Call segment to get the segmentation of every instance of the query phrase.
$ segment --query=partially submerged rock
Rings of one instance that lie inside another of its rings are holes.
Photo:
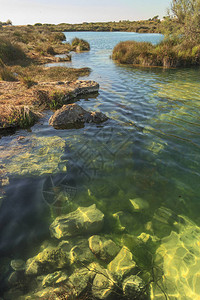
[[[120,249],[113,241],[109,239],[109,240],[103,237],[96,235],[89,237],[89,247],[92,252],[98,257],[102,260],[109,261],[115,257],[119,251]]]
[[[97,209],[95,204],[92,205],[88,207],[80,207],[75,211],[63,216],[57,217],[54,221],[50,226],[50,231],[52,235],[58,239],[80,235],[87,234],[95,234],[101,231],[101,230],[103,226],[104,219],[104,215],[101,211]]]
[[[75,103],[73,104],[63,105],[61,109],[57,110],[51,118],[50,117],[49,124],[51,125],[55,128],[57,129],[78,128],[84,127],[84,123],[100,123],[105,121],[109,119],[108,118],[107,116],[100,112],[89,112],[85,110],[81,107]]]
[[[133,262],[133,256],[131,252],[127,247],[123,246],[123,247],[116,257],[108,264],[108,269],[114,276],[115,277],[120,279],[124,277],[124,276],[136,271],[136,264],[134,260]]]

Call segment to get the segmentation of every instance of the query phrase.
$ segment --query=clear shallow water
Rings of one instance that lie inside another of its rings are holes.
[[[100,110],[112,119],[101,126],[87,125],[81,130],[56,130],[48,126],[48,119],[52,113],[48,111],[46,116],[28,132],[21,130],[12,136],[2,137],[0,141],[2,164],[1,169],[5,184],[1,190],[3,196],[0,209],[0,223],[1,227],[0,248],[3,257],[16,258],[28,258],[37,252],[37,246],[49,236],[48,228],[53,218],[62,213],[71,211],[80,206],[87,206],[96,202],[98,208],[106,214],[105,232],[113,235],[113,238],[121,238],[119,232],[113,223],[112,215],[122,210],[126,215],[126,233],[138,235],[145,231],[146,223],[150,221],[156,209],[162,206],[172,209],[176,214],[186,215],[200,226],[200,124],[199,120],[200,96],[200,69],[191,69],[165,70],[158,68],[135,68],[118,65],[110,59],[113,47],[120,41],[127,40],[148,41],[156,43],[163,39],[161,35],[153,34],[82,32],[65,33],[68,42],[75,36],[88,40],[92,51],[83,53],[73,53],[71,62],[55,64],[76,67],[89,67],[93,70],[87,79],[96,80],[100,85],[99,96],[81,99],[77,102],[84,108],[92,110]],[[130,199],[141,197],[149,203],[148,213],[131,213]],[[25,135],[25,139],[18,138]]]

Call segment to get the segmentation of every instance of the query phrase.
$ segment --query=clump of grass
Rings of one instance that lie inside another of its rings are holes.
[[[0,59],[0,79],[4,81],[16,81],[16,78],[11,70],[7,67],[6,66],[3,62],[1,58]]]
[[[164,40],[164,41],[157,45],[153,45],[149,43],[143,42],[138,42],[132,41],[122,42],[115,46],[113,50],[112,58],[120,63],[125,64],[137,65],[146,66],[161,66],[167,68],[183,66],[200,65],[200,45],[193,45],[185,43],[180,43],[176,40],[168,40]]]
[[[20,77],[20,81],[28,88],[29,88],[37,84],[38,83],[34,81],[31,76],[27,75],[22,76]]]
[[[88,42],[82,39],[80,39],[76,37],[76,39],[75,37],[72,41],[72,50],[77,51],[88,51],[90,50],[90,46]]]
[[[24,52],[21,47],[16,44],[12,43],[6,39],[2,38],[0,38],[0,59],[5,63],[11,64],[17,61],[18,60],[25,59],[26,57],[26,56]]]
[[[59,109],[64,103],[64,93],[59,91],[54,91],[54,92],[50,94],[49,108],[53,110]]]
[[[15,81],[17,80],[15,75],[13,74],[14,73],[7,68],[5,66],[4,68],[0,68],[0,76],[1,80],[6,81]]]
[[[9,106],[5,107],[4,115],[4,119],[2,123],[3,127],[13,127],[28,128],[33,125],[37,119],[37,118],[36,114],[32,112],[28,106]]]

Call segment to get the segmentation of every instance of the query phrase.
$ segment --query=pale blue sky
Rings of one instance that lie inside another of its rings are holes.
[[[78,23],[86,22],[107,21],[132,20],[138,20],[147,19],[157,15],[161,18],[166,14],[167,8],[170,6],[171,0],[0,0],[0,21],[4,21],[11,19],[14,25],[33,24],[37,22],[46,23],[53,23],[57,24],[62,22],[69,23]]]

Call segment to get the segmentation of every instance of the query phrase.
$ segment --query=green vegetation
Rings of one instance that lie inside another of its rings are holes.
[[[90,50],[90,46],[88,42],[82,39],[76,38],[75,37],[72,41],[71,47],[72,49],[73,50],[78,52],[83,51],[88,51]]]
[[[120,63],[125,64],[148,66],[159,66],[168,68],[173,67],[178,67],[195,66],[200,65],[200,0],[173,0],[171,8],[173,15],[166,17],[160,26],[161,31],[165,34],[165,40],[158,45],[154,46],[149,43],[138,43],[133,41],[121,42],[114,48],[112,58]]]
[[[166,40],[155,46],[149,43],[143,42],[128,41],[120,43],[114,48],[112,58],[118,62],[123,64],[127,64],[145,66],[159,66],[167,68],[174,67],[189,66],[193,66],[200,65],[200,45],[194,45],[194,47],[186,43],[179,43],[172,40]]]
[[[156,32],[160,32],[160,25],[161,21],[159,20],[157,16],[153,18],[148,20],[135,21],[123,20],[122,20],[118,22],[97,22],[93,23],[93,22],[90,23],[86,22],[79,24],[74,24],[62,23],[57,25],[51,24],[44,24],[38,23],[34,25],[34,27],[39,28],[47,29],[53,32],[55,31],[59,32],[76,31],[120,31],[141,32],[149,32],[153,33]]]

